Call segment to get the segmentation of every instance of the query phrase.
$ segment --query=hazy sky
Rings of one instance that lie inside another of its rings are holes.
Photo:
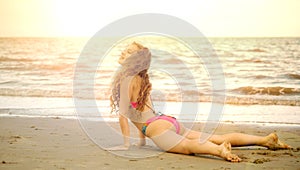
[[[126,16],[142,13],[161,13],[175,16],[185,20],[197,27],[205,36],[296,36],[300,37],[300,0],[192,0],[149,0],[145,1],[139,0],[73,0],[0,0],[0,36],[4,37],[15,36],[41,36],[45,37],[54,36],[91,36],[106,25],[116,20]]]

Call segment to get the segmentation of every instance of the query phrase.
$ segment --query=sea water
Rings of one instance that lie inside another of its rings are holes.
[[[207,71],[210,63],[197,63],[198,60],[204,61],[203,57],[210,57],[209,54],[191,52],[177,41],[158,37],[143,37],[133,39],[148,47],[152,53],[152,64],[149,72],[153,88],[152,97],[155,109],[187,121],[206,121],[211,113],[212,102],[212,79],[222,76],[225,81],[224,89],[226,98],[222,112],[218,113],[218,120],[228,122],[279,123],[300,124],[300,38],[208,38],[210,47],[215,51],[222,67],[222,74],[213,76]],[[119,67],[117,60],[121,52],[132,39],[116,43],[103,57],[95,54],[84,63],[77,62],[80,57],[85,57],[82,52],[88,47],[89,38],[0,38],[0,115],[5,116],[41,116],[78,117],[76,106],[73,99],[74,78],[75,70],[81,69],[81,73],[95,72],[92,89],[82,85],[82,94],[93,90],[94,98],[83,95],[81,99],[85,101],[95,100],[96,105],[86,106],[86,117],[98,118],[102,120],[111,120],[109,104],[110,84],[115,73]],[[90,71],[89,64],[93,62],[98,64],[98,68]],[[195,39],[192,42],[204,48],[206,44],[202,44]],[[181,70],[183,65],[189,72],[190,76]],[[183,105],[192,108],[182,110]],[[93,47],[106,51],[100,47]]]

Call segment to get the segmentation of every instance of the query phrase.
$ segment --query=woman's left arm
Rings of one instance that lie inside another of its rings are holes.
[[[139,143],[136,145],[140,147],[141,146],[145,146],[146,144],[146,138],[144,134],[139,130],[138,129],[139,133]]]

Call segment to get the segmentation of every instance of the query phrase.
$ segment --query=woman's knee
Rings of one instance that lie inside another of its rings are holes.
[[[216,144],[220,144],[224,142],[226,140],[225,136],[221,135],[212,135],[209,139],[209,141]]]
[[[170,150],[170,152],[173,152],[187,154],[192,154],[190,147],[191,145],[191,140],[187,139],[183,140],[180,142],[180,143]]]

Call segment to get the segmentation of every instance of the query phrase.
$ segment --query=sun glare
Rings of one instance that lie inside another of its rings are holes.
[[[118,19],[135,14],[150,13],[158,13],[171,15],[187,21],[196,27],[207,36],[299,36],[300,22],[295,22],[298,18],[300,1],[296,0],[288,0],[284,1],[280,0],[249,0],[245,1],[233,0],[212,0],[210,1],[202,0],[190,2],[182,1],[169,1],[153,0],[146,3],[136,0],[121,1],[115,0],[106,1],[94,0],[25,0],[9,0],[11,1],[0,0],[0,19],[1,23],[0,32],[0,36],[92,36],[100,29]]]
[[[114,16],[110,10],[104,6],[106,5],[101,1],[96,1],[88,0],[84,1],[80,0],[79,1],[65,0],[54,0],[52,6],[52,12],[55,19],[56,17],[56,22],[62,35],[77,36],[90,36],[94,34],[99,29],[105,25],[113,21]]]

